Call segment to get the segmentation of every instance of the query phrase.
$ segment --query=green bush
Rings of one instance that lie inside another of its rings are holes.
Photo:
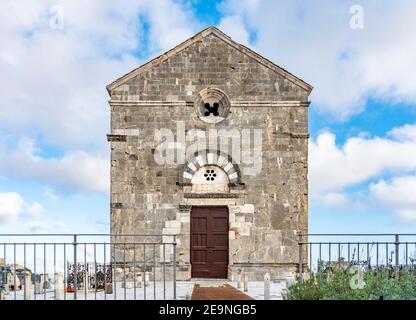
[[[363,285],[358,287],[350,284],[357,278],[357,271],[352,269],[352,265],[342,270],[338,269],[330,270],[322,270],[312,274],[310,278],[306,280],[298,281],[289,287],[285,299],[290,300],[377,300],[381,299],[386,300],[416,300],[416,270],[401,270],[397,276],[393,269],[367,270],[362,270]]]

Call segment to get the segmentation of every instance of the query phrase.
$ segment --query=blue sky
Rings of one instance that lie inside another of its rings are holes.
[[[313,85],[310,110],[310,197],[309,224],[311,232],[414,232],[416,225],[416,77],[413,71],[416,54],[416,27],[413,16],[416,6],[413,1],[277,1],[247,0],[201,1],[145,0],[117,3],[109,0],[69,1],[11,1],[5,1],[0,16],[0,80],[3,95],[0,106],[0,232],[107,232],[109,228],[108,165],[109,148],[105,135],[109,130],[109,110],[105,85],[209,25],[215,25],[237,41],[250,47]],[[356,17],[362,20],[362,28],[356,28]]]

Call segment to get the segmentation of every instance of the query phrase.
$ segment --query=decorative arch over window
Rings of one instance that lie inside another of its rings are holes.
[[[192,192],[203,193],[216,193],[223,192],[225,193],[229,192],[229,185],[234,183],[235,184],[239,183],[240,179],[238,166],[234,165],[231,160],[225,155],[210,153],[206,154],[195,154],[186,164],[182,176],[183,183],[188,183],[192,185]]]

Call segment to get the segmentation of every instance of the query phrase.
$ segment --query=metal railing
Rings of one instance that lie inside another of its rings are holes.
[[[301,274],[306,271],[316,272],[320,267],[329,268],[335,264],[350,265],[350,264],[361,265],[374,269],[381,269],[386,268],[398,270],[416,267],[416,234],[301,234],[298,240],[298,259],[299,273]]]
[[[0,234],[0,299],[30,300],[43,299],[67,300],[114,299],[176,299],[176,235],[100,234]]]

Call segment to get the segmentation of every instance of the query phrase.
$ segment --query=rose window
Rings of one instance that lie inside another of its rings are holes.
[[[211,170],[206,170],[205,174],[204,172],[204,177],[205,177],[207,181],[214,181],[214,180],[216,176],[216,174],[214,170],[210,169]]]
[[[198,117],[205,122],[210,123],[217,123],[225,119],[229,112],[230,107],[230,103],[227,97],[224,92],[216,88],[209,87],[202,90],[196,95],[194,104]]]

